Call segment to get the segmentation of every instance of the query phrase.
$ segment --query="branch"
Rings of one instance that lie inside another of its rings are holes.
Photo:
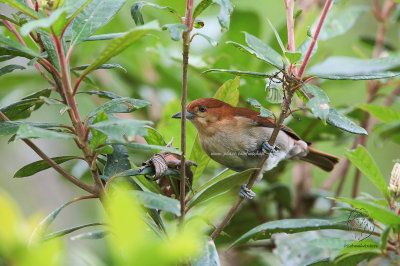
[[[190,45],[190,35],[192,28],[192,20],[193,0],[187,0],[186,10],[185,15],[185,24],[188,28],[187,32],[183,32],[183,42],[182,53],[183,57],[182,82],[182,87],[181,110],[182,115],[181,122],[181,151],[182,153],[181,158],[181,162],[180,173],[180,197],[179,195],[181,211],[180,221],[184,221],[185,211],[186,172],[185,162],[186,158],[186,115],[187,93],[187,79],[188,65]]]
[[[94,186],[91,186],[83,182],[69,173],[58,164],[50,158],[38,147],[30,140],[25,138],[22,138],[22,142],[23,141],[33,150],[45,161],[59,173],[72,183],[86,191],[92,194],[96,195],[96,190]],[[5,121],[9,122],[10,120],[4,113],[0,111],[0,118],[4,121]]]
[[[287,47],[289,51],[294,52],[296,48],[295,47],[294,28],[294,20],[293,16],[294,4],[295,0],[287,0],[286,2],[285,0],[286,12],[287,25],[288,39],[288,47]],[[292,74],[297,75],[297,67],[291,64],[289,68],[289,73],[294,73]]]
[[[314,35],[312,39],[312,41],[308,49],[305,57],[302,63],[299,71],[298,76],[300,78],[303,76],[305,69],[308,63],[312,53],[314,47],[318,38],[319,34],[321,30],[327,14],[329,10],[332,3],[332,0],[327,0],[324,7],[320,18]]]

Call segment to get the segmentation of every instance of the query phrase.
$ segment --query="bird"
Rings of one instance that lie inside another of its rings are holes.
[[[283,160],[301,160],[312,164],[328,172],[332,171],[335,165],[339,162],[339,158],[324,152],[317,150],[310,146],[311,144],[303,140],[291,129],[284,125],[281,126],[274,145],[272,147],[268,142],[275,127],[275,120],[270,117],[259,117],[260,113],[251,109],[242,107],[235,107],[223,101],[212,98],[200,98],[187,105],[186,112],[186,117],[196,128],[201,146],[206,153],[210,158],[232,170],[239,172],[252,168],[257,168],[260,161],[265,154],[269,153],[269,156],[262,169],[262,172],[271,170]],[[239,193],[241,197],[252,199],[256,194],[243,184]],[[181,119],[183,114],[179,112],[171,117]]]

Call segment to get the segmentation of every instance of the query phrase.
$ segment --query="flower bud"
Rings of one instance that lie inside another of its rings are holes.
[[[396,162],[394,166],[391,173],[390,183],[388,188],[391,193],[392,196],[397,199],[400,195],[400,163]]]

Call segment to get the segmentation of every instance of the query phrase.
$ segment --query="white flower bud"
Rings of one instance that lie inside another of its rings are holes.
[[[388,188],[394,198],[399,198],[400,194],[400,163],[396,162],[394,166],[391,173],[390,183]]]

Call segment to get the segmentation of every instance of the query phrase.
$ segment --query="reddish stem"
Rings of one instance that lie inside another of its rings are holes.
[[[295,46],[294,27],[294,20],[293,16],[294,4],[295,0],[287,0],[286,2],[285,0],[286,10],[287,25],[288,37],[288,47],[287,47],[289,51],[294,52],[295,50]],[[297,67],[291,64],[289,68],[289,73],[294,73],[292,74],[297,75]]]
[[[319,34],[321,30],[327,14],[329,10],[332,3],[332,0],[327,0],[324,7],[320,18],[314,35],[312,39],[312,41],[308,49],[299,71],[298,76],[300,78],[303,76],[305,69],[308,63],[312,53],[314,47],[318,38]]]

